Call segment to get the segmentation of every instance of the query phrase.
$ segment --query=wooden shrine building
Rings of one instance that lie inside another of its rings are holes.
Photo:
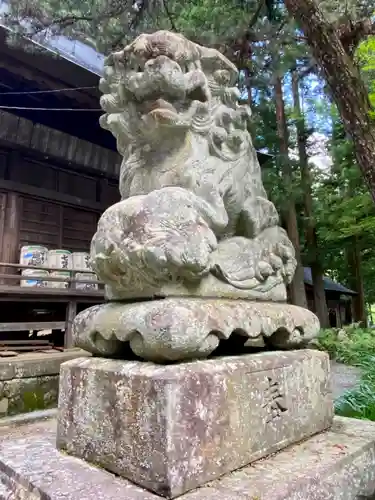
[[[329,322],[331,327],[340,327],[352,323],[353,319],[353,299],[358,293],[337,282],[332,280],[326,276],[324,276],[324,287],[327,306],[329,314]],[[309,310],[316,312],[315,309],[313,289],[313,283],[311,269],[305,266],[304,271],[304,281]]]
[[[109,206],[119,200],[118,185],[120,158],[115,149],[115,142],[111,134],[101,129],[98,122],[100,114],[99,108],[98,75],[64,58],[56,58],[46,53],[33,54],[6,46],[6,28],[0,28],[0,262],[13,264],[13,268],[1,266],[0,287],[0,337],[8,338],[11,331],[13,340],[19,333],[49,328],[56,332],[68,330],[76,311],[103,300],[103,291],[93,292],[60,289],[22,288],[18,279],[9,280],[9,275],[20,273],[15,264],[19,263],[21,246],[26,245],[42,245],[46,247],[74,251],[88,251],[100,215]],[[60,109],[79,109],[79,111],[56,111]],[[65,345],[69,345],[71,340],[65,339]],[[78,88],[82,90],[62,90]]]

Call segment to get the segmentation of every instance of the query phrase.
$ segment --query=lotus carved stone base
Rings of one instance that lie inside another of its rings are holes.
[[[283,303],[252,302],[243,300],[204,299],[182,298],[168,298],[166,299],[133,303],[110,303],[94,306],[78,314],[74,322],[74,340],[76,345],[94,354],[109,357],[126,357],[125,353],[128,346],[138,356],[146,360],[157,362],[176,361],[207,357],[220,346],[222,350],[221,354],[227,354],[226,345],[229,351],[236,339],[237,353],[244,352],[250,348],[260,348],[268,346],[279,349],[293,349],[305,346],[319,332],[319,322],[315,315],[309,310]]]

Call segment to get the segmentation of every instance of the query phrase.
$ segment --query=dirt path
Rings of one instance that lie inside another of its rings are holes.
[[[361,375],[361,371],[359,368],[338,363],[334,361],[331,361],[331,369],[332,391],[335,400],[339,397],[345,392],[350,389],[354,388],[358,383]]]

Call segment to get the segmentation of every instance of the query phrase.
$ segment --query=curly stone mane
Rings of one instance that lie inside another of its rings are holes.
[[[162,101],[163,116],[168,118],[168,126],[189,129],[193,132],[208,137],[211,154],[231,160],[246,152],[246,142],[252,142],[248,130],[251,114],[249,108],[238,104],[239,90],[233,85],[237,78],[237,69],[217,51],[199,46],[179,35],[175,35],[168,32],[158,32],[152,35],[142,35],[122,51],[113,54],[106,59],[104,76],[100,82],[100,89],[104,94],[101,99],[101,105],[106,114],[101,117],[101,125],[112,132],[117,139],[120,153],[125,154],[126,149],[147,142],[141,131],[145,121],[137,91],[141,87],[142,80],[148,82],[157,76],[161,66],[149,63],[158,59],[173,66],[174,78],[178,74],[178,83],[174,84],[167,74],[159,90],[159,95],[149,96],[145,93],[146,101],[155,97],[154,101]],[[153,102],[154,108],[159,104]],[[170,95],[173,99],[168,101]]]

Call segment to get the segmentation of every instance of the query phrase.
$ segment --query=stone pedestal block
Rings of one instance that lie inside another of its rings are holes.
[[[228,357],[164,366],[147,363],[94,358],[69,361],[61,366],[57,446],[71,455],[85,459],[165,497],[175,497],[329,427],[333,417],[333,407],[329,384],[329,360],[326,354],[311,350],[301,350]]]

